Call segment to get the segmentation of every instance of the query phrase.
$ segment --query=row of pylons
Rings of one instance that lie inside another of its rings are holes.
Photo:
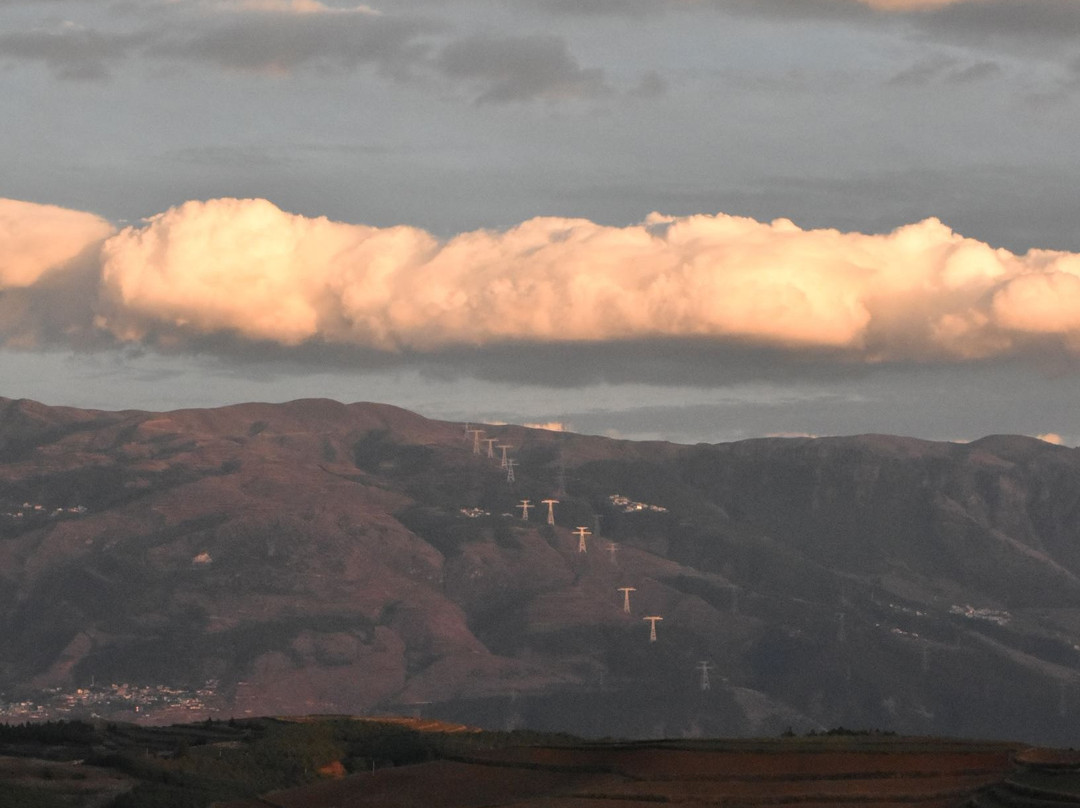
[[[514,447],[508,444],[498,444],[499,438],[484,437],[485,430],[472,427],[470,423],[465,423],[465,433],[473,435],[473,454],[491,459],[496,459],[495,448],[500,449],[500,468],[505,469],[508,483],[515,482],[514,468],[519,464],[506,453]],[[594,534],[587,526],[577,526],[574,531],[578,538],[578,553],[588,553],[587,537]],[[707,661],[700,661],[696,668],[700,674],[700,686],[702,691],[710,689],[709,670],[714,666]],[[651,615],[641,618],[650,624],[649,642],[657,642],[657,623],[663,621],[663,616]],[[554,506],[561,502],[553,497],[541,501],[547,508],[546,523],[550,526],[555,527]],[[631,614],[630,593],[636,591],[636,587],[619,587],[617,591],[623,593],[623,611],[627,614]],[[531,500],[523,499],[515,507],[521,510],[521,521],[528,521],[530,510],[537,507]],[[560,459],[559,482],[559,495],[565,495],[565,472]],[[613,564],[618,546],[615,542],[609,542],[607,548],[611,555]],[[599,532],[599,516],[596,527]],[[486,443],[486,452],[481,448]]]

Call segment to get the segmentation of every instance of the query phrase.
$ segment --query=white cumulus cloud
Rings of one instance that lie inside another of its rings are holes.
[[[109,223],[94,215],[53,206],[0,198],[0,293],[6,288],[31,286],[50,270],[58,269],[94,244],[106,238],[114,230]]]
[[[964,361],[1050,347],[1080,353],[1080,254],[1042,250],[1016,254],[958,234],[934,218],[878,235],[803,228],[784,218],[768,222],[716,213],[673,218],[655,213],[639,224],[614,228],[583,219],[534,218],[505,231],[477,230],[442,240],[415,226],[382,228],[293,215],[260,198],[190,201],[109,236],[109,224],[88,214],[8,200],[0,203],[0,284],[31,287],[49,271],[102,240],[96,293],[88,300],[99,332],[126,343],[183,345],[189,339],[220,335],[289,347],[312,342],[386,352],[424,353],[465,346],[578,343],[604,344],[655,339],[681,339],[833,355],[844,361]]]

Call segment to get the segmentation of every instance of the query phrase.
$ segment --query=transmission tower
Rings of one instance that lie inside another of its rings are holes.
[[[473,449],[473,453],[477,455],[481,454],[480,447],[481,441],[481,437],[484,433],[484,430],[480,429],[469,429],[466,431],[474,435]]]
[[[559,500],[555,499],[546,499],[541,502],[548,506],[547,524],[553,526],[555,525],[554,512],[554,505],[559,504]]]
[[[701,672],[700,683],[700,689],[703,691],[710,690],[709,671],[713,666],[707,661],[702,661],[698,663],[697,669]]]
[[[483,440],[487,445],[487,449],[486,454],[487,458],[493,459],[494,457],[493,445],[497,442],[498,438],[484,438]]]
[[[663,620],[663,618],[659,616],[648,616],[643,618],[644,621],[650,622],[650,642],[657,642],[656,623]]]
[[[578,526],[575,531],[579,538],[579,553],[583,553],[587,552],[586,536],[591,534],[591,531],[586,527]]]
[[[618,545],[614,542],[608,542],[607,549],[609,553],[611,558],[612,564],[616,564],[616,554],[618,549]]]
[[[517,461],[512,459],[508,459],[506,464],[507,476],[507,482],[511,483],[515,482],[515,478],[514,467],[518,465]]]
[[[522,514],[521,519],[524,521],[528,521],[528,512],[531,507],[533,507],[531,501],[524,498],[517,507],[522,510]]]
[[[633,587],[621,587],[617,589],[624,594],[624,598],[623,611],[628,614],[631,612],[630,601],[630,593],[637,590]]]
[[[509,445],[499,445],[498,447],[501,451],[501,459],[500,468],[506,469],[508,462],[507,451],[513,447]]]

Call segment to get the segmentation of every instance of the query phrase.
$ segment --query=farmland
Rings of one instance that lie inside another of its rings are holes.
[[[225,808],[312,808],[382,806],[398,808],[470,808],[480,806],[603,808],[676,803],[683,806],[758,806],[796,804],[809,807],[843,805],[865,808],[902,804],[941,808],[964,805],[979,792],[1002,782],[1014,771],[1017,748],[1007,744],[983,744],[932,739],[903,739],[875,736],[827,736],[745,741],[696,741],[614,742],[462,749],[441,760],[401,769],[385,770],[260,796],[259,800],[230,803]]]
[[[1010,808],[1077,804],[1080,799],[1080,754],[1068,750],[1032,747],[1025,744],[901,736],[838,729],[812,735],[751,739],[584,740],[573,736],[525,731],[493,732],[426,719],[312,716],[212,721],[154,727],[112,723],[63,722],[0,726],[0,808],[429,808],[643,808],[663,804],[752,808],[775,806],[878,808],[907,805],[929,808]]]

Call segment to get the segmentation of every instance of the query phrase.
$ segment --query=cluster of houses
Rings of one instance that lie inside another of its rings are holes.
[[[612,505],[621,509],[624,513],[628,513],[644,511],[661,512],[667,512],[668,509],[664,507],[631,500],[627,497],[617,494],[612,494],[608,498]]]
[[[949,614],[959,615],[969,619],[989,621],[998,625],[1006,625],[1011,619],[1009,612],[1001,610],[994,610],[986,608],[977,608],[966,604],[964,605],[954,605],[950,607]]]
[[[124,683],[113,683],[103,686],[94,686],[67,691],[59,688],[52,688],[42,691],[34,700],[0,701],[0,721],[52,720],[70,717],[106,717],[112,714],[125,712],[142,713],[149,709],[171,708],[198,714],[207,711],[207,701],[216,697],[217,681],[210,680],[195,691],[161,685],[141,686]]]
[[[43,517],[41,516],[56,517],[63,515],[74,515],[79,516],[87,513],[87,507],[80,505],[65,507],[57,507],[51,509],[46,505],[27,502],[23,502],[21,506],[15,509],[0,513],[0,516],[14,520],[23,519],[34,516]]]

